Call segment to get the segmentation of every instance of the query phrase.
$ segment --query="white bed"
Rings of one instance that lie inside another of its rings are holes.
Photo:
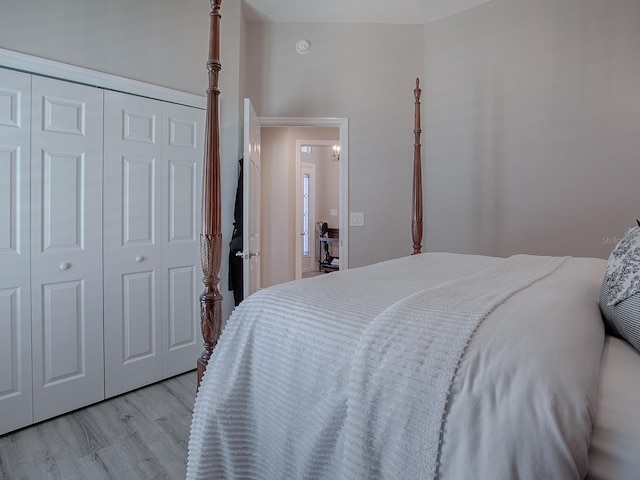
[[[600,376],[594,427],[591,439],[589,455],[589,473],[587,478],[593,480],[616,479],[632,479],[640,477],[640,354],[622,339],[607,335],[601,360]]]
[[[508,259],[439,253],[428,253],[311,279],[276,286],[249,297],[232,315],[212,356],[196,401],[189,452],[188,478],[440,478],[444,479],[563,478],[631,478],[638,466],[637,447],[640,443],[639,402],[640,355],[623,341],[606,335],[598,303],[606,260],[518,256]],[[431,331],[415,325],[439,325],[452,305],[466,304],[472,311],[489,309],[471,329],[453,373],[445,367],[435,371],[452,373],[443,416],[433,399],[432,366],[425,367],[426,347],[443,354],[442,343],[431,345]],[[471,301],[466,293],[484,289],[491,300]],[[533,277],[524,271],[542,267]]]
[[[640,247],[640,224],[625,241],[628,246],[616,258],[616,272],[638,273],[611,283],[611,260],[517,255],[509,259],[444,253],[422,253],[422,198],[420,138],[420,90],[416,80],[412,234],[414,255],[374,265],[275,286],[250,296],[237,307],[220,335],[222,297],[217,286],[221,258],[219,109],[218,98],[220,0],[212,0],[208,98],[203,193],[202,265],[205,290],[200,298],[204,350],[197,362],[199,386],[189,444],[187,478],[192,479],[469,479],[640,479]],[[619,330],[629,343],[605,333],[605,320]]]

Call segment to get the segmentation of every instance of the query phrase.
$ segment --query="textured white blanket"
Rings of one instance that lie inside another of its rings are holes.
[[[446,404],[454,376],[463,353],[475,329],[489,313],[515,293],[556,270],[567,258],[540,257],[517,255],[474,275],[414,294],[394,304],[381,314],[365,329],[355,353],[347,396],[347,414],[345,425],[344,453],[340,478],[349,479],[396,478],[435,478]]]
[[[214,352],[197,399],[192,424],[187,473],[188,479],[289,478],[363,479],[368,478],[435,478],[449,391],[468,342],[482,320],[506,299],[556,270],[567,259],[561,258],[517,256],[498,262],[480,257],[459,265],[448,265],[448,272],[436,277],[418,268],[406,268],[425,259],[417,256],[370,268],[356,269],[315,279],[276,286],[251,296],[233,313]],[[438,258],[424,266],[438,269]],[[391,272],[392,282],[376,273]]]

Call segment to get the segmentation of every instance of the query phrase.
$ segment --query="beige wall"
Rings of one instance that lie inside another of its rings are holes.
[[[31,0],[25,1],[3,0],[0,7],[0,47],[41,57],[198,94],[204,94],[207,82],[205,66],[207,58],[209,12],[209,1],[187,0],[178,2],[170,0]],[[235,8],[230,1],[225,10],[228,14]]]
[[[358,266],[411,253],[411,173],[413,154],[413,91],[415,80],[424,70],[424,27],[404,25],[296,24],[267,24],[249,23],[248,30],[250,42],[248,92],[259,116],[312,117],[345,117],[349,119],[349,207],[351,211],[365,212],[365,227],[351,227],[349,233],[349,267]],[[304,37],[313,44],[308,55],[298,55],[294,44]]]
[[[25,1],[3,0],[0,6],[0,48],[11,50],[146,82],[204,96],[207,88],[206,64],[208,55],[209,16],[210,4],[205,0],[108,0],[31,0]],[[246,49],[246,27],[239,0],[223,3],[222,42],[220,87],[222,180],[223,216],[223,257],[220,288],[224,296],[223,309],[225,319],[233,307],[232,294],[227,291],[227,250],[232,231],[237,162],[241,155],[242,133],[242,84],[240,77],[246,69],[240,49]]]
[[[425,170],[426,239],[428,249],[504,255],[520,252],[539,254],[607,257],[613,246],[608,240],[622,235],[640,213],[640,2],[623,0],[494,0],[475,9],[425,27],[424,166]]]
[[[516,252],[607,256],[612,246],[607,240],[619,237],[640,213],[637,183],[640,176],[640,4],[637,0],[496,0],[429,25],[261,24],[244,22],[240,2],[223,2],[221,95],[223,206],[223,242],[226,248],[230,236],[237,161],[241,154],[241,100],[250,95],[259,116],[349,117],[350,211],[365,212],[365,226],[349,229],[350,267],[409,254],[411,250],[410,219],[413,136],[413,87],[416,76],[422,77],[426,249],[504,255]],[[0,18],[0,47],[74,64],[194,93],[205,93],[209,1],[200,0],[112,0],[32,0],[3,2]],[[303,57],[295,52],[295,42],[303,37],[312,41],[311,51]],[[222,291],[226,293],[226,260],[222,272]],[[225,312],[230,311],[229,294],[225,295]]]
[[[640,213],[637,184],[640,176],[640,6],[636,0],[494,0],[472,10],[423,26],[300,24],[249,24],[249,91],[260,116],[336,116],[349,118],[350,210],[365,212],[365,226],[349,229],[350,267],[408,254],[410,245],[410,187],[413,135],[413,80],[422,77],[423,151],[426,249],[498,255],[520,252],[543,254],[607,257],[612,247],[608,239],[620,237]],[[311,51],[302,57],[295,52],[294,43],[303,37],[312,41]]]
[[[332,160],[332,146],[328,145],[313,147],[311,154],[302,156],[302,161],[309,161],[316,165],[316,181],[317,185],[316,196],[316,220],[327,222],[329,228],[340,228],[340,220],[339,215],[332,215],[332,211],[339,213],[339,190],[340,162]]]

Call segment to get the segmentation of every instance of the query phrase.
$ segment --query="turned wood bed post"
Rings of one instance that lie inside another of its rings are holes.
[[[218,287],[222,245],[221,220],[220,167],[219,89],[218,79],[221,68],[220,57],[220,8],[222,0],[210,0],[211,7],[208,60],[207,65],[208,81],[204,149],[202,200],[202,231],[200,237],[200,250],[203,275],[204,291],[200,296],[201,314],[201,327],[204,344],[204,350],[197,361],[197,385],[199,386],[214,347],[220,335],[222,320],[222,296]]]
[[[421,134],[420,117],[420,102],[421,90],[419,87],[419,78],[416,78],[416,88],[414,89],[415,103],[414,128],[414,154],[413,177],[412,231],[413,243],[413,254],[421,254],[423,229],[423,213],[422,190],[421,153],[421,149],[420,138]]]

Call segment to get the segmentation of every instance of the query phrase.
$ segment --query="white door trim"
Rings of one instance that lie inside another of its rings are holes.
[[[108,90],[112,90],[166,101],[204,109],[206,105],[206,97],[165,87],[106,73],[30,55],[0,48],[0,67],[23,71],[39,75],[56,78],[67,81],[94,86]]]
[[[348,139],[348,118],[326,117],[259,117],[260,122],[262,127],[294,127],[298,126],[321,127],[330,127],[339,128],[339,140],[341,148],[340,157],[339,201],[340,217],[340,240],[339,247],[340,269],[349,269],[348,248],[349,226],[348,222],[349,212],[349,184],[348,171],[349,148]],[[295,178],[300,178],[299,163],[296,166]]]
[[[296,213],[299,223],[302,219],[302,186],[301,182],[305,172],[309,172],[309,261],[309,268],[305,268],[303,257],[302,242],[298,239],[296,246],[296,262],[295,260],[296,279],[302,278],[302,273],[317,270],[316,235],[317,230],[316,221],[316,163],[300,162],[300,148],[301,142],[297,140],[297,151],[296,158],[300,165],[300,175],[298,178],[298,185],[296,189]],[[299,236],[303,235],[302,226],[299,229]]]

